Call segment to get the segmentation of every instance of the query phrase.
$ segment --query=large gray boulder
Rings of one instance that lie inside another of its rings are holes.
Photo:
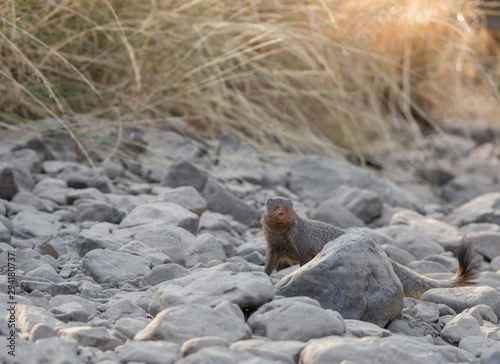
[[[500,225],[500,192],[489,193],[483,194],[473,199],[454,209],[452,213],[447,216],[447,222],[457,226],[461,226],[472,223],[492,223]]]
[[[277,283],[275,287],[275,294],[288,297],[295,296],[308,296],[317,300],[323,308],[336,310],[346,319],[358,319],[374,323],[383,327],[390,321],[400,315],[403,307],[403,287],[393,270],[390,260],[377,242],[363,230],[356,229],[327,244],[315,258]]]

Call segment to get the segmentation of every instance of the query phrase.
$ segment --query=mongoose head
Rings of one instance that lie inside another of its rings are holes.
[[[295,218],[295,214],[292,201],[289,199],[281,197],[275,197],[277,198],[268,199],[266,204],[266,208],[263,214],[263,221],[268,224],[287,224],[293,222]]]

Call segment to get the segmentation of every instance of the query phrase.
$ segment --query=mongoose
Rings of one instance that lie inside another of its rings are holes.
[[[324,222],[299,217],[294,210],[292,200],[281,197],[276,197],[267,201],[266,208],[262,215],[261,221],[267,244],[267,250],[265,264],[265,273],[270,275],[280,262],[304,265],[316,256],[327,243],[346,233],[342,230]],[[475,253],[470,242],[464,239],[457,252],[459,267],[454,278],[442,281],[431,279],[419,274],[404,266],[390,259],[395,273],[402,283],[405,296],[419,299],[424,292],[432,288],[444,288],[464,286],[474,284],[473,279],[478,275],[478,264]]]

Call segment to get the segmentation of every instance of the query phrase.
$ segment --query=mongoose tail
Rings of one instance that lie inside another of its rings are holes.
[[[478,275],[479,262],[476,258],[477,254],[474,250],[470,239],[464,238],[459,246],[457,250],[457,255],[459,267],[455,275],[452,279],[443,281],[429,278],[417,273],[402,265],[392,260],[391,261],[394,271],[403,284],[404,296],[420,299],[423,293],[428,290],[434,288],[450,288],[471,285],[475,284],[474,280]]]

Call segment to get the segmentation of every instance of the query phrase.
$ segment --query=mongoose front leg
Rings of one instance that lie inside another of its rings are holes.
[[[270,276],[272,272],[273,272],[277,265],[279,260],[279,255],[277,251],[275,250],[269,250],[266,256],[265,267],[265,273]]]

